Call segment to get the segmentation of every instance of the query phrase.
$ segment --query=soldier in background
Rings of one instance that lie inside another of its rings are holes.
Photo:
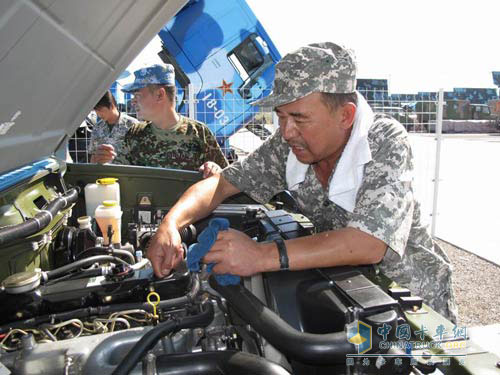
[[[165,217],[150,244],[147,255],[157,276],[165,276],[182,260],[183,250],[178,230],[206,216],[226,198],[243,191],[260,203],[266,203],[279,191],[290,190],[301,212],[312,221],[318,233],[300,238],[268,243],[256,243],[244,233],[234,230],[219,232],[216,242],[204,258],[205,263],[215,263],[214,273],[247,276],[262,272],[351,265],[376,264],[390,278],[423,298],[426,303],[452,321],[457,320],[451,282],[451,266],[448,257],[433,240],[420,218],[420,207],[413,193],[413,159],[407,132],[399,122],[385,114],[375,115],[363,97],[356,90],[356,66],[352,52],[333,43],[311,44],[285,56],[276,67],[273,93],[254,104],[274,108],[279,118],[279,130],[245,159],[238,161],[223,171],[190,187]]]
[[[115,99],[109,90],[108,90],[94,107],[95,112],[99,116],[100,120],[94,127],[91,135],[89,152],[91,155],[91,163],[107,163],[112,161],[118,155],[122,154],[122,146],[125,135],[131,126],[140,122],[137,119],[120,112],[117,107]],[[122,160],[121,164],[127,164]]]
[[[121,91],[133,93],[134,97],[132,102],[136,109],[138,118],[149,121],[136,127],[126,134],[124,144],[124,152],[115,159],[119,162],[134,165],[190,170],[200,170],[207,177],[218,172],[228,164],[226,159],[214,136],[205,124],[185,117],[175,111],[176,91],[174,69],[172,65],[168,64],[166,66],[156,65],[141,69],[134,72],[135,78],[134,82],[124,87]]]

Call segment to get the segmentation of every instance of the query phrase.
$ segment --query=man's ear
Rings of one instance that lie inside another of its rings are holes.
[[[155,97],[158,101],[162,101],[166,99],[167,96],[166,93],[165,89],[162,87],[161,87],[156,90]]]
[[[343,104],[341,108],[341,127],[345,129],[347,129],[351,128],[354,122],[354,120],[356,112],[356,108],[357,108],[355,104],[351,102],[350,102]]]

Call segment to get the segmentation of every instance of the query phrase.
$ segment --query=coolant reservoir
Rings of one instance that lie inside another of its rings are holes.
[[[95,218],[104,238],[104,245],[109,245],[110,243],[108,235],[108,227],[111,226],[113,233],[111,241],[112,244],[121,244],[121,219],[122,213],[121,208],[117,201],[111,200],[106,200],[101,203],[103,204],[96,207],[95,214]]]
[[[86,205],[86,212],[88,216],[94,217],[95,209],[105,200],[113,200],[120,204],[120,189],[117,178],[101,178],[96,181],[96,183],[87,184],[84,189]]]

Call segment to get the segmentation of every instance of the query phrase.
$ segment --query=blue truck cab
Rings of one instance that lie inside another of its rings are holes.
[[[268,94],[271,89],[274,76],[274,67],[281,57],[277,49],[257,18],[244,0],[219,1],[203,0],[192,0],[185,5],[172,20],[167,23],[158,34],[162,44],[162,50],[158,54],[164,62],[175,66],[178,91],[179,112],[186,112],[186,100],[191,95],[196,104],[189,115],[207,124],[221,145],[228,150],[228,138],[251,120],[256,113],[250,103]]]

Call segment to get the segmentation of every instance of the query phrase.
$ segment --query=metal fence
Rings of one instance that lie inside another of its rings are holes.
[[[224,122],[222,115],[239,120],[230,125],[215,125],[218,138],[223,139],[229,138],[229,143],[220,144],[227,153],[231,150],[239,156],[243,156],[257,147],[274,131],[277,125],[272,112],[266,112],[254,107],[243,106],[236,103],[244,99],[237,99],[233,96],[210,100],[214,104],[200,108],[197,104],[206,98],[196,98],[178,90],[178,112],[188,117],[193,118],[205,123],[214,122],[214,117],[220,116],[220,123]],[[402,123],[409,133],[428,133],[434,131],[436,122],[437,101],[416,96],[406,95],[401,99],[396,99],[386,91],[376,90],[362,90],[361,92],[375,112],[384,112]],[[91,114],[70,139],[69,150],[71,156],[75,162],[86,163],[90,160],[87,151],[93,124],[97,121],[95,114]],[[135,111],[130,102],[131,96],[127,94],[120,93],[119,110],[135,117]],[[243,108],[243,113],[235,113],[235,109]],[[209,90],[205,96],[210,96]],[[234,132],[235,127],[240,130]]]
[[[260,145],[275,129],[272,112],[265,112],[256,107],[249,106],[247,102],[239,97],[230,95],[224,96],[221,100],[220,95],[215,95],[216,89],[203,90],[203,94],[196,97],[196,88],[190,87],[186,90],[178,89],[177,94],[177,112],[187,117],[195,119],[209,125],[219,141],[221,147],[227,156],[243,157]],[[74,162],[83,163],[90,163],[90,156],[88,150],[93,127],[98,120],[93,111],[72,136],[69,141],[69,154]],[[119,99],[118,107],[120,111],[136,117],[135,109],[131,104],[131,94],[114,91],[114,96]]]
[[[435,218],[437,214],[437,197],[439,178],[439,152],[441,140],[439,113],[440,107],[442,112],[443,104],[442,95],[440,102],[438,93],[427,93],[426,97],[419,95],[394,96],[383,90],[361,90],[360,92],[366,99],[375,112],[383,112],[395,118],[405,127],[409,134],[415,156],[415,193],[422,206],[423,216],[430,219],[434,233],[435,227]],[[205,123],[214,122],[218,115],[223,123],[223,116],[240,119],[240,123],[236,123],[231,126],[216,125],[216,131],[220,139],[229,139],[220,145],[232,159],[242,158],[255,149],[277,128],[277,118],[273,112],[267,112],[255,107],[249,107],[241,106],[231,95],[220,99],[208,99],[213,100],[205,106],[199,106],[200,101],[206,100],[210,93],[200,98],[195,97],[196,90],[191,87],[187,93],[180,90],[177,95],[178,112],[188,117],[194,118]],[[93,125],[97,119],[91,114],[71,138],[69,142],[69,151],[73,161],[80,163],[87,163],[91,160],[87,150]],[[120,94],[121,103],[119,105],[121,111],[135,116],[134,108],[130,104],[130,94]],[[234,113],[234,109],[244,107],[244,113]]]

